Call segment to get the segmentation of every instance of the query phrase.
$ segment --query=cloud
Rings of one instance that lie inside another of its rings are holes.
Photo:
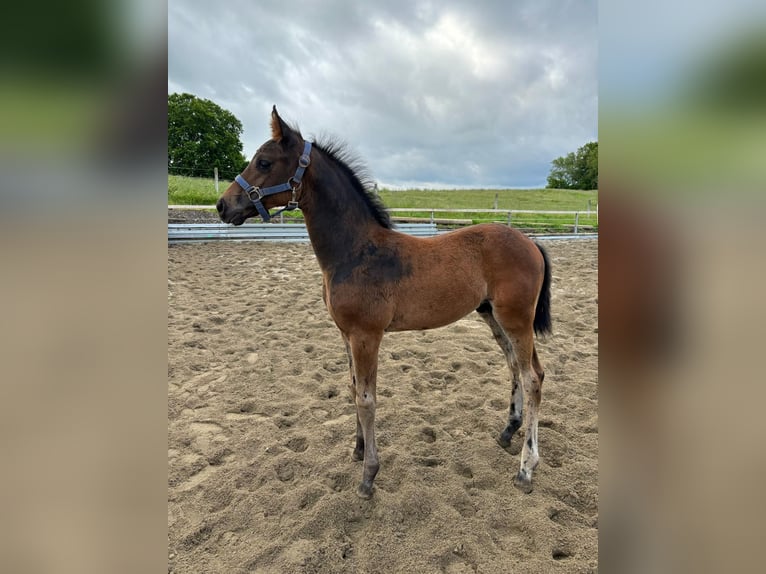
[[[234,113],[244,124],[243,140],[248,157],[268,136],[269,111],[275,103],[284,117],[298,124],[305,136],[329,132],[348,142],[365,161],[376,180],[391,184],[435,184],[473,186],[539,186],[545,183],[551,160],[597,138],[597,43],[595,2],[513,2],[403,1],[364,3],[342,0],[315,2],[249,2],[242,0],[226,0],[214,5],[198,0],[169,0],[169,92],[185,91],[210,99]]]

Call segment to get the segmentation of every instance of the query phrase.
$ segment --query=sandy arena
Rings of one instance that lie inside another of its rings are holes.
[[[174,244],[168,247],[168,480],[169,572],[180,573],[463,573],[597,572],[598,538],[598,321],[596,240],[544,241],[553,266],[552,309],[554,334],[536,345],[545,370],[539,436],[541,461],[534,474],[534,491],[526,496],[513,486],[523,434],[517,434],[509,450],[495,442],[507,420],[511,387],[507,365],[486,324],[474,313],[447,327],[430,331],[386,334],[380,352],[376,427],[381,467],[372,501],[363,501],[355,495],[363,463],[351,461],[355,430],[355,411],[347,388],[349,376],[343,343],[321,300],[321,273],[309,244],[234,243]]]

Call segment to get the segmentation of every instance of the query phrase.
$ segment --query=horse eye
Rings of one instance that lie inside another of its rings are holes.
[[[256,162],[256,166],[260,171],[264,171],[264,172],[269,170],[271,166],[271,162],[267,160],[261,159],[260,159]]]

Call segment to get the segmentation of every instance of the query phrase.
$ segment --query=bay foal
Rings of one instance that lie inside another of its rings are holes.
[[[349,358],[352,394],[357,408],[356,442],[352,458],[364,461],[359,496],[370,499],[379,464],[375,438],[376,388],[379,345],[385,332],[430,329],[453,323],[475,310],[489,326],[509,365],[512,383],[509,420],[498,441],[507,447],[514,433],[525,423],[520,468],[513,483],[526,493],[532,490],[532,473],[538,462],[538,414],[544,373],[535,349],[534,334],[550,332],[550,265],[544,249],[516,230],[500,224],[479,224],[429,238],[416,238],[393,230],[388,214],[371,191],[370,183],[338,143],[310,143],[281,119],[274,107],[271,119],[272,137],[260,147],[242,174],[230,185],[216,204],[222,221],[239,226],[248,218],[259,214],[268,221],[270,208],[286,205],[288,210],[301,207],[312,245],[323,274],[323,300],[342,335]]]

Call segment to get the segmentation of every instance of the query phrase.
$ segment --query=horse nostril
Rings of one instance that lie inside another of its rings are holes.
[[[216,204],[216,208],[219,214],[222,216],[225,210],[225,205],[222,198],[219,198],[219,199]]]

